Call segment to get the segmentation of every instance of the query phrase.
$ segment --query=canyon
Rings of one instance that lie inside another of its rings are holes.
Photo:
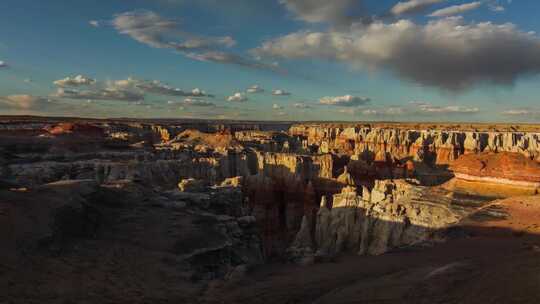
[[[486,280],[484,286],[476,280],[487,276],[514,277],[512,266],[524,269],[515,284],[539,284],[532,278],[539,269],[540,229],[540,125],[397,123],[312,123],[233,121],[94,119],[28,117],[0,117],[0,206],[1,246],[0,281],[8,292],[0,294],[0,302],[15,303],[293,303],[353,303],[347,300],[356,295],[358,303],[385,302],[422,303],[462,303],[471,302],[467,284],[487,303],[536,303],[540,298],[532,289],[510,284],[506,290],[496,288],[502,281]],[[474,273],[474,285],[466,275]],[[394,287],[385,297],[384,289]]]

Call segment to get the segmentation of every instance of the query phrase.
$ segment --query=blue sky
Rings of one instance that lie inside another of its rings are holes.
[[[148,117],[229,119],[369,121],[373,120],[422,121],[495,121],[540,122],[540,37],[539,2],[534,0],[465,1],[457,0],[337,0],[333,1],[317,0],[114,0],[98,2],[57,0],[4,0],[0,14],[0,114],[62,115],[96,117]],[[247,90],[255,84],[263,89]]]

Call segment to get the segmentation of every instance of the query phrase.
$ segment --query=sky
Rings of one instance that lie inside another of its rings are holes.
[[[0,7],[0,114],[96,117],[181,118],[253,120],[381,121],[540,122],[540,2],[536,0],[260,0],[110,0],[93,1],[65,0],[2,0]]]

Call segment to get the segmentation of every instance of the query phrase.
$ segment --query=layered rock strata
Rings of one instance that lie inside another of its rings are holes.
[[[540,163],[532,160],[521,154],[508,152],[497,153],[487,152],[489,153],[471,154],[463,155],[456,161],[451,164],[450,168],[455,176],[455,179],[447,186],[469,192],[484,193],[496,196],[506,197],[514,195],[532,195],[540,193]]]
[[[508,184],[513,184],[521,186],[540,187],[540,163],[530,160],[521,154],[515,153],[504,152],[502,153],[492,153],[472,154],[464,155],[450,165],[450,169],[453,170],[456,177],[468,180],[474,180],[499,183]]]
[[[366,187],[358,188],[354,186],[348,186],[342,189],[341,193],[333,195],[331,206],[326,197],[322,198],[320,208],[314,219],[306,217],[289,251],[295,258],[305,258],[306,253],[312,253],[322,257],[333,256],[342,252],[354,252],[359,254],[378,255],[393,249],[409,246],[423,242],[441,240],[443,230],[458,222],[471,211],[455,203],[450,193],[441,189],[435,190],[420,186],[413,180],[402,180],[388,181],[377,181],[371,191]],[[315,229],[310,224],[313,220]]]
[[[304,138],[309,146],[316,146],[321,154],[329,152],[351,154],[369,154],[374,161],[386,161],[390,159],[400,159],[409,157],[416,160],[421,160],[436,164],[448,164],[463,154],[486,152],[516,152],[532,159],[538,159],[540,155],[540,133],[530,132],[494,131],[458,131],[429,129],[421,130],[394,128],[361,127],[338,127],[330,125],[293,125],[289,131],[289,135]]]

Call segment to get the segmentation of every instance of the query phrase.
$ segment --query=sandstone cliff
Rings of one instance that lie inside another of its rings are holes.
[[[441,190],[432,190],[418,185],[412,180],[397,180],[395,181],[377,181],[371,191],[367,187],[358,188],[351,186],[344,187],[341,193],[333,195],[331,207],[327,199],[323,197],[320,207],[315,219],[315,226],[314,231],[310,230],[309,218],[305,217],[302,227],[289,251],[293,256],[312,252],[317,256],[333,256],[342,252],[354,252],[361,254],[378,255],[393,249],[412,245],[427,241],[437,241],[441,236],[440,232],[454,224],[468,214],[468,210],[454,204],[449,192]]]
[[[325,125],[308,125],[293,125],[288,132],[292,136],[298,136],[306,139],[308,145],[316,146],[321,153],[335,152],[336,153],[355,154],[370,153],[372,159],[378,161],[385,161],[389,159],[399,159],[410,157],[414,159],[437,164],[448,164],[463,154],[485,152],[515,152],[536,160],[540,155],[540,134],[535,132],[487,131],[482,132],[468,131],[458,131],[439,129],[411,129],[367,127],[353,127]]]

